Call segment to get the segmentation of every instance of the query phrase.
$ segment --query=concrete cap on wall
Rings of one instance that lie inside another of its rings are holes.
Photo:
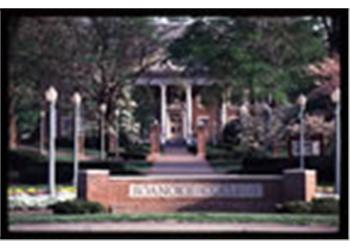
[[[294,169],[286,169],[282,172],[285,174],[294,173],[299,173],[312,174],[316,173],[316,170],[308,169],[292,168]]]
[[[109,170],[93,169],[83,169],[85,170],[80,170],[80,173],[84,173],[90,175],[107,175],[109,174]]]

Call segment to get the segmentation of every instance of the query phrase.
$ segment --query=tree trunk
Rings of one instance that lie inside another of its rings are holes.
[[[9,142],[9,148],[12,149],[16,149],[17,147],[17,130],[16,117],[13,113],[11,116],[10,114],[9,127],[9,139],[8,144]]]

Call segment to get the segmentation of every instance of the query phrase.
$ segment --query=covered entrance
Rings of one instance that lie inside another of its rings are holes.
[[[172,86],[168,86],[167,97],[168,103],[166,103],[167,127],[166,141],[171,144],[180,144],[185,142],[186,136],[186,114],[185,95],[185,91],[181,85],[174,85]]]

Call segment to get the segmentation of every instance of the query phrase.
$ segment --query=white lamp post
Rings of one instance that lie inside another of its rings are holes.
[[[46,113],[43,109],[40,113],[40,138],[39,145],[40,143],[39,147],[40,153],[43,154],[45,153],[45,144],[44,146],[45,140],[44,138],[45,134],[45,117]]]
[[[335,109],[336,129],[336,150],[335,155],[336,153],[335,162],[336,166],[335,167],[335,193],[339,195],[340,195],[340,173],[341,153],[341,134],[340,107],[340,90],[338,87],[331,95],[332,102],[333,101],[336,105]]]
[[[104,160],[106,156],[105,149],[105,116],[107,109],[107,105],[104,103],[103,102],[100,106],[101,116],[101,133],[100,138],[101,136],[101,141],[100,156],[101,160]]]
[[[51,86],[45,93],[46,99],[50,104],[50,130],[49,151],[49,191],[51,196],[53,197],[56,195],[55,176],[55,149],[56,127],[56,109],[55,105],[58,97],[58,94],[54,87]]]
[[[119,109],[117,109],[115,110],[116,120],[116,158],[119,158],[119,117],[120,113]]]
[[[82,99],[82,98],[78,92],[75,92],[72,99],[73,102],[75,107],[73,108],[75,109],[74,114],[74,163],[73,182],[73,186],[77,188],[78,182],[79,161],[79,155],[78,157],[79,151],[79,143],[80,123],[80,107]]]
[[[304,158],[305,154],[305,150],[304,145],[305,147],[305,141],[304,143],[305,138],[304,133],[305,135],[304,120],[304,113],[307,101],[307,100],[306,96],[302,95],[300,95],[297,101],[298,106],[299,104],[300,110],[299,116],[300,122],[300,135],[299,146],[300,164],[300,168],[303,169],[305,168],[305,160]]]

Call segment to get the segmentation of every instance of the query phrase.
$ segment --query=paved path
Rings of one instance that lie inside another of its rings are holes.
[[[186,223],[179,223],[171,221],[167,221],[165,222],[98,222],[70,223],[31,224],[20,224],[10,225],[10,231],[23,232],[117,232],[156,232],[154,233],[168,232],[172,233],[191,232],[197,233],[206,232],[263,232],[286,233],[330,233],[337,232],[337,228],[328,226],[318,225],[306,226],[288,225],[268,223]]]
[[[151,169],[150,168],[149,174],[213,174],[214,171],[206,160],[202,158],[196,156],[188,152],[186,148],[182,146],[169,146],[164,149],[164,151],[158,158]]]

